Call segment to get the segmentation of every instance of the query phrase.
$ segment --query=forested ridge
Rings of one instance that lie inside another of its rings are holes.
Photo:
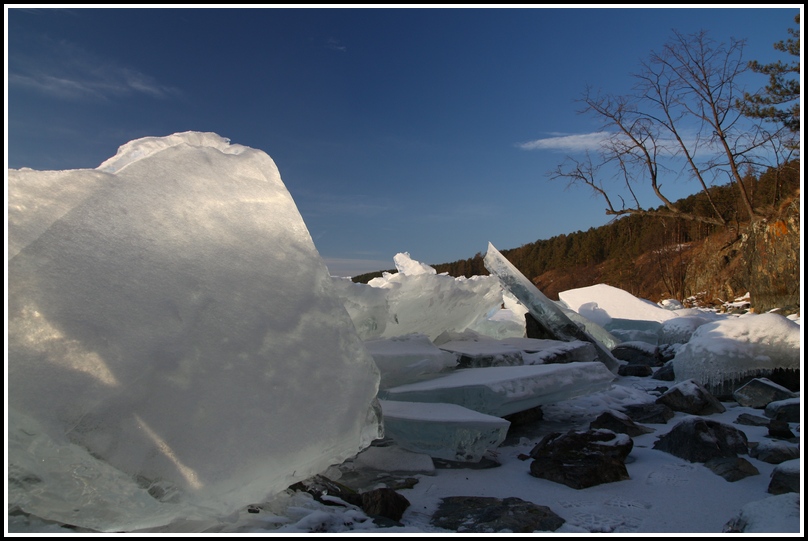
[[[656,301],[662,298],[676,298],[680,300],[699,293],[694,287],[703,283],[703,277],[696,279],[691,268],[689,278],[687,268],[695,248],[712,238],[714,246],[725,247],[736,242],[749,225],[740,211],[736,188],[729,184],[710,188],[710,195],[729,225],[721,226],[679,218],[632,215],[620,217],[603,226],[556,236],[510,249],[500,249],[501,253],[548,296],[556,299],[559,291],[601,283],[607,283],[641,297]],[[800,187],[800,162],[796,160],[777,168],[770,168],[759,176],[749,171],[743,179],[756,207],[767,209],[771,216],[777,216],[781,209],[796,201],[799,209]],[[467,259],[431,265],[438,271],[456,277],[488,274],[483,263],[483,252]],[[699,212],[710,203],[705,194],[700,192],[677,202],[677,206],[688,211]],[[366,283],[384,271],[355,276],[352,281]]]

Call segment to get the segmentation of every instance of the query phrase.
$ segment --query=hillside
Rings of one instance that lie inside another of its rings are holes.
[[[753,307],[759,311],[780,308],[789,313],[799,311],[800,257],[800,162],[793,162],[779,171],[768,170],[758,178],[749,175],[747,187],[757,200],[769,208],[769,219],[755,225],[736,221],[726,228],[680,219],[626,216],[601,227],[536,241],[517,248],[500,250],[508,259],[549,297],[557,301],[559,291],[602,283],[609,284],[655,302],[665,298],[674,298],[682,301],[698,296],[701,303],[718,304],[750,292]],[[452,276],[486,275],[482,253],[468,259],[433,265],[438,272],[445,272]],[[724,214],[730,220],[736,216],[732,185],[713,187],[711,197],[721,203]],[[686,208],[697,209],[706,204],[704,194],[695,194],[679,202]],[[354,277],[353,281],[365,283],[383,271]]]

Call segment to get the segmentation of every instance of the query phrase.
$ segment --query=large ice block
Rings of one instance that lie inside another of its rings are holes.
[[[565,364],[559,364],[473,368],[457,370],[448,375],[427,381],[391,388],[380,392],[380,399],[413,402],[442,402],[456,404],[483,413],[501,417],[543,405],[607,389],[615,376],[601,362],[577,362]]]
[[[510,291],[519,301],[527,307],[532,316],[548,330],[557,339],[566,341],[581,340],[593,343],[599,360],[615,374],[620,364],[606,347],[581,328],[566,315],[562,309],[549,299],[490,243],[484,259],[484,265],[491,274],[497,276],[506,290]]]
[[[52,171],[12,170],[8,172],[9,208],[14,210],[8,233],[13,250],[8,263],[8,333],[7,354],[9,425],[9,504],[43,518],[108,532],[162,525],[176,517],[223,517],[355,454],[379,436],[380,420],[375,402],[379,373],[339,299],[333,293],[330,276],[271,157],[260,151],[233,144],[212,133],[188,133],[141,139],[122,146],[117,155],[94,170]],[[63,199],[48,195],[67,193]]]
[[[384,418],[385,436],[391,438],[398,446],[411,451],[425,453],[433,457],[456,461],[479,462],[486,451],[494,449],[500,445],[506,437],[510,422],[502,418],[477,412],[452,403],[423,403],[380,400]]]
[[[426,335],[418,333],[414,333],[400,337],[385,339],[369,340],[365,342],[366,349],[370,353],[381,373],[380,388],[382,389],[433,378],[439,376],[440,372],[449,369],[454,369],[457,364],[457,356],[450,352],[441,350],[432,343]]]

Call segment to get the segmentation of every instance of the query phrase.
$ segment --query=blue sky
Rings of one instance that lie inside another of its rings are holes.
[[[392,256],[406,250],[415,260],[433,264],[471,257],[486,250],[489,241],[501,250],[608,223],[602,200],[546,176],[573,150],[565,147],[526,149],[530,141],[596,133],[601,127],[596,118],[578,114],[580,98],[588,84],[610,93],[627,92],[640,62],[670,39],[672,29],[687,33],[706,29],[714,39],[746,38],[745,59],[791,61],[773,48],[773,43],[787,38],[800,5],[786,4],[755,8],[727,9],[686,8],[340,9],[310,8],[258,9],[7,9],[7,167],[43,169],[95,168],[129,140],[191,130],[214,132],[236,143],[263,150],[275,160],[319,251],[334,274],[348,275],[393,267]],[[671,179],[676,198],[695,192],[695,185]],[[759,87],[767,83],[763,75],[752,75],[748,84]]]

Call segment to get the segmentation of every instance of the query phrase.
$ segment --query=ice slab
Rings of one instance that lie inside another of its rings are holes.
[[[741,317],[734,317],[704,324],[696,328],[688,342],[678,349],[672,362],[677,381],[694,379],[705,385],[718,385],[725,381],[737,381],[747,376],[767,375],[776,369],[800,370],[801,347],[800,342],[800,325],[774,313],[748,314]]]
[[[360,453],[353,459],[352,466],[358,470],[367,469],[389,472],[404,472],[430,474],[434,474],[435,468],[431,458],[427,453],[409,451],[400,446],[394,445],[377,446],[372,445]]]
[[[589,362],[598,360],[593,344],[577,340],[570,342],[555,340],[510,337],[501,339],[497,339],[468,332],[452,335],[442,335],[436,341],[445,336],[452,339],[439,342],[439,348],[455,354],[459,359],[459,367],[470,368],[576,362]]]
[[[396,401],[419,402],[442,402],[456,404],[478,412],[501,417],[543,405],[607,389],[615,376],[601,362],[575,362],[577,363],[477,368],[457,370],[448,375],[427,381],[391,388],[380,392],[380,399]]]
[[[558,339],[566,341],[580,340],[591,342],[595,348],[599,360],[615,374],[620,364],[605,346],[581,328],[567,316],[561,308],[548,298],[529,280],[504,257],[490,242],[484,261],[485,268],[493,275],[498,277],[504,288],[514,295],[530,311],[531,315]]]
[[[418,333],[387,339],[370,340],[365,342],[366,348],[373,358],[381,374],[380,388],[384,389],[405,384],[438,377],[443,370],[454,369],[457,365],[457,356],[453,353],[442,350],[435,346],[426,335]]]
[[[423,403],[380,400],[384,418],[385,436],[390,438],[402,448],[419,453],[425,453],[433,457],[456,461],[479,462],[486,451],[497,448],[506,437],[510,422],[502,418],[477,412],[455,404],[447,403]]]
[[[8,262],[8,389],[9,431],[10,504],[40,517],[103,531],[135,530],[180,517],[226,515],[356,454],[379,435],[380,419],[374,402],[380,375],[340,301],[333,292],[330,276],[272,159],[261,151],[234,144],[212,133],[186,133],[129,142],[96,170],[56,171],[9,170],[8,191],[15,210],[7,232],[14,251]],[[68,193],[63,200],[48,196],[54,194]]]

